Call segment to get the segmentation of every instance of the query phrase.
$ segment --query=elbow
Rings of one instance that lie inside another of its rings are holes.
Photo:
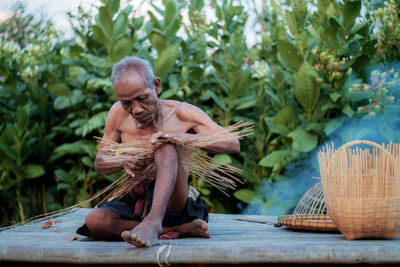
[[[98,161],[101,161],[96,157],[94,164],[94,167],[97,173],[101,175],[108,175],[108,174],[105,168],[102,168],[102,164]]]
[[[231,142],[233,143],[229,145],[230,150],[229,153],[229,154],[233,154],[241,152],[240,151],[240,142],[237,140],[233,141],[235,142]]]
[[[239,140],[236,140],[236,141],[233,147],[234,151],[233,153],[239,153],[241,149]]]

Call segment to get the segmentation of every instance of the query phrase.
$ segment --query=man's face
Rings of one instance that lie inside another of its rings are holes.
[[[131,71],[126,73],[118,83],[114,84],[115,91],[117,96],[123,107],[133,118],[141,124],[147,126],[151,125],[156,118],[158,109],[159,107],[157,94],[159,94],[159,88],[154,89],[146,87],[146,86],[142,77],[137,71]]]

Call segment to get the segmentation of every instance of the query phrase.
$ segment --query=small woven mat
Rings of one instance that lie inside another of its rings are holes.
[[[278,226],[285,226],[291,229],[304,230],[311,231],[334,232],[339,232],[339,231],[333,222],[328,214],[296,214],[294,215],[287,215],[278,217]]]

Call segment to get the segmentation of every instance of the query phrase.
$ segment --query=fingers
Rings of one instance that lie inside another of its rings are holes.
[[[171,134],[170,134],[163,132],[160,131],[152,135],[151,142],[153,144],[154,144],[161,140],[162,139],[169,139],[171,138]]]
[[[125,173],[130,177],[132,178],[136,176],[135,175],[133,171],[128,167],[124,166]]]

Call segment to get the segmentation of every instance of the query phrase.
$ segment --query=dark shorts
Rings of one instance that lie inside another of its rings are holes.
[[[204,204],[200,195],[193,187],[189,187],[189,193],[187,202],[185,208],[182,213],[175,213],[166,211],[163,221],[163,226],[173,226],[191,222],[196,219],[200,219],[208,222],[208,211]],[[124,220],[131,220],[140,221],[144,218],[136,215],[135,212],[135,208],[136,202],[130,195],[126,195],[119,200],[104,202],[98,205],[98,208],[110,210],[119,215],[120,218]],[[147,211],[146,214],[150,212],[154,191],[154,180],[149,186],[146,192]],[[86,225],[84,225],[77,230],[77,234],[93,237]]]

